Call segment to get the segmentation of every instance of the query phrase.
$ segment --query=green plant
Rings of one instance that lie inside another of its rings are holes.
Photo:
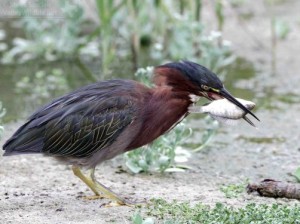
[[[224,68],[234,62],[235,58],[231,51],[231,43],[228,41],[222,39],[222,33],[218,31],[212,31],[208,34],[205,34],[205,29],[203,25],[197,21],[194,20],[189,16],[174,18],[176,24],[169,28],[168,38],[164,40],[164,46],[161,42],[162,50],[160,55],[156,54],[156,57],[160,57],[161,59],[168,58],[175,60],[180,60],[184,58],[195,61],[209,68],[220,75],[225,71]]]
[[[298,167],[295,172],[294,175],[294,176],[299,183],[300,183],[300,167]]]
[[[229,3],[234,7],[239,7],[243,5],[244,5],[247,0],[230,0]]]
[[[126,166],[134,173],[153,171],[163,172],[167,170],[173,171],[181,169],[176,164],[176,155],[180,156],[182,161],[182,157],[189,157],[189,153],[183,153],[185,150],[179,147],[192,133],[191,129],[188,129],[184,123],[180,123],[170,132],[159,138],[149,145],[143,147],[129,152],[125,153]],[[177,168],[179,169],[172,169]]]
[[[149,217],[148,217],[144,219],[142,217],[139,211],[135,212],[133,216],[131,218],[132,223],[135,224],[153,224],[155,223],[153,218]]]
[[[89,80],[94,81],[110,74],[114,67],[122,68],[127,66],[129,59],[134,70],[138,67],[153,64],[161,63],[161,61],[170,60],[189,59],[201,63],[215,72],[224,72],[224,67],[232,62],[234,58],[231,53],[229,41],[223,41],[221,33],[213,32],[207,35],[201,20],[202,0],[183,1],[179,4],[175,1],[163,1],[151,0],[147,1],[125,0],[115,1],[95,0],[90,10],[96,10],[88,13],[96,13],[97,17],[93,17],[92,23],[86,23],[84,2],[60,0],[61,19],[50,17],[39,17],[31,16],[27,8],[21,5],[16,8],[21,15],[20,26],[25,32],[25,38],[15,37],[12,42],[13,47],[5,52],[2,58],[2,63],[22,63],[39,58],[48,61],[53,61],[71,58],[82,72]],[[97,72],[93,72],[86,64],[94,60],[100,61],[100,69],[97,67]],[[89,24],[89,30],[93,29],[93,32],[82,32],[86,24]],[[45,0],[43,4],[36,3],[38,7],[46,7],[49,1]],[[224,21],[224,17],[220,9],[216,15]]]
[[[134,76],[141,82],[146,85],[146,86],[151,87],[152,84],[153,86],[151,79],[152,81],[153,70],[154,72],[154,67],[150,67],[152,66],[144,68],[139,68],[136,72]]]
[[[205,224],[216,223],[228,223],[232,224],[249,223],[300,223],[300,206],[296,205],[290,206],[278,204],[258,204],[252,203],[240,208],[235,208],[219,203],[212,207],[199,203],[192,205],[188,203],[181,203],[174,201],[169,203],[161,199],[154,199],[150,205],[142,212],[153,219],[155,218],[156,223],[173,224],[190,223],[188,224],[201,223]],[[139,213],[140,219],[143,216]]]
[[[238,197],[241,193],[245,192],[246,187],[248,183],[248,180],[247,180],[242,183],[238,184],[233,184],[225,185],[221,186],[220,190],[224,193],[227,198],[234,198]]]
[[[12,41],[12,46],[9,50],[6,47],[0,62],[4,64],[21,63],[25,63],[34,60],[47,61],[45,62],[64,60],[69,59],[74,60],[75,64],[89,80],[96,81],[97,77],[93,74],[89,68],[83,63],[81,58],[91,61],[95,58],[99,57],[100,53],[98,48],[98,44],[97,40],[91,40],[88,35],[82,35],[82,27],[84,23],[84,12],[82,6],[74,1],[59,0],[59,4],[60,16],[52,17],[51,16],[39,17],[32,15],[30,9],[21,4],[16,6],[15,9],[20,15],[20,20],[17,21],[20,28],[24,31],[25,37],[15,37]],[[37,8],[46,12],[47,0],[45,0],[45,4],[39,4],[39,0],[35,2]]]
[[[116,39],[114,27],[114,23],[115,17],[120,8],[124,5],[126,1],[122,0],[116,4],[115,1],[100,0],[96,0],[97,13],[100,24],[100,26],[98,26],[93,34],[93,36],[100,39],[101,64],[101,70],[104,75],[109,75],[110,71],[108,70],[110,65],[117,55],[116,50],[116,43],[115,39]]]
[[[81,27],[83,20],[83,10],[79,5],[69,1],[60,1],[61,19],[57,18],[53,19],[52,17],[41,17],[31,16],[29,9],[22,5],[17,5],[16,10],[21,15],[21,19],[19,21],[19,25],[25,32],[26,39],[19,37],[14,38],[12,42],[13,47],[4,54],[2,59],[2,63],[11,63],[15,62],[20,63],[24,63],[30,60],[41,58],[47,61],[56,61],[77,53],[81,45],[85,43],[86,39],[85,37],[80,37]],[[40,8],[44,6],[36,5]]]
[[[224,22],[225,18],[224,13],[224,1],[222,0],[217,0],[215,3],[215,13],[217,18],[218,24],[218,29],[219,31],[223,31]]]
[[[21,78],[21,80],[16,83],[16,92],[23,95],[27,97],[30,102],[34,102],[39,105],[46,101],[50,98],[62,94],[68,90],[68,84],[65,76],[64,75],[62,70],[54,68],[51,72],[41,71],[37,71],[33,77],[25,76]]]

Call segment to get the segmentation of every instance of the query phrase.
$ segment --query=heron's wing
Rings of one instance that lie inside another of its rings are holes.
[[[45,138],[45,143],[43,149],[44,153],[62,156],[85,157],[89,156],[94,153],[94,152],[112,144],[123,130],[134,120],[134,112],[128,101],[126,104],[120,104],[120,99],[110,99],[110,101],[117,101],[115,106],[103,111],[103,106],[100,113],[97,112],[97,106],[89,105],[90,111],[79,113],[81,112],[73,112],[61,118],[53,120],[46,125]]]
[[[127,81],[119,80],[114,81],[104,82],[91,85],[59,98],[40,109],[30,117],[28,121],[16,131],[16,132],[4,145],[5,155],[10,155],[24,153],[46,153],[61,156],[67,156],[82,157],[90,155],[94,152],[112,144],[123,130],[135,119],[134,98],[129,95],[134,93],[132,84]]]

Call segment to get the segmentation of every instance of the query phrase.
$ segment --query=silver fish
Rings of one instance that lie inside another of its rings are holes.
[[[218,99],[220,100],[215,100],[208,104],[201,106],[197,106],[193,105],[189,107],[189,112],[192,113],[206,113],[208,114],[215,119],[223,123],[225,123],[230,124],[235,122],[231,122],[242,118],[246,120],[247,122],[253,126],[255,126],[246,116],[246,112],[245,112],[237,106],[226,99]],[[236,99],[248,109],[251,110],[255,107],[255,103],[245,100],[237,98]]]

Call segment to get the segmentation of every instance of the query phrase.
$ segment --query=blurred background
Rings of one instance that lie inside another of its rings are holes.
[[[128,194],[134,192],[148,198],[159,196],[170,199],[187,200],[199,200],[205,203],[223,202],[240,206],[255,198],[246,195],[245,184],[251,180],[267,178],[300,182],[300,145],[299,140],[300,112],[300,63],[299,59],[300,45],[300,0],[113,0],[1,0],[0,5],[0,130],[0,147],[35,109],[54,98],[86,84],[106,79],[119,78],[135,79],[149,85],[153,67],[171,61],[186,59],[202,64],[216,73],[224,82],[226,87],[233,95],[256,103],[255,113],[260,119],[257,130],[243,121],[237,126],[221,126],[215,121],[202,115],[192,115],[168,134],[147,147],[126,154],[123,168],[113,161],[101,165],[101,171],[106,174],[102,179],[116,190]],[[11,217],[10,209],[31,212],[30,202],[39,211],[40,199],[46,202],[40,209],[49,208],[50,219],[52,205],[50,199],[58,185],[61,192],[70,192],[58,202],[57,195],[52,196],[55,203],[68,208],[64,214],[68,217],[72,199],[74,205],[80,203],[84,212],[90,211],[84,203],[72,198],[82,194],[78,192],[82,186],[70,178],[71,172],[45,157],[24,157],[1,158],[0,179],[0,191],[8,195],[21,195],[31,200],[23,200],[23,207],[19,208],[20,201],[15,198],[1,195],[6,209],[5,217]],[[231,183],[244,194],[230,201],[226,192],[233,188],[219,187]],[[150,172],[168,172],[172,175],[146,177],[140,176],[133,177],[127,173]],[[31,189],[33,181],[35,187],[48,193],[47,200]],[[183,194],[173,194],[184,188]],[[118,181],[112,180],[120,172]],[[134,185],[125,189],[123,184]],[[96,203],[88,206],[100,207]],[[73,186],[65,181],[73,181]],[[291,203],[287,200],[279,203]],[[83,217],[73,217],[79,220]]]

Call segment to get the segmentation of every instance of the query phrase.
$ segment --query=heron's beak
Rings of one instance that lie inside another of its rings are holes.
[[[260,121],[256,116],[255,114],[254,114],[242,104],[237,100],[224,88],[223,88],[218,91],[218,93],[219,95],[225,98],[240,108],[246,113],[252,115],[253,117],[259,121]],[[245,119],[249,124],[249,119],[248,119],[249,118]],[[250,124],[252,125],[254,124],[251,124],[252,122]]]

